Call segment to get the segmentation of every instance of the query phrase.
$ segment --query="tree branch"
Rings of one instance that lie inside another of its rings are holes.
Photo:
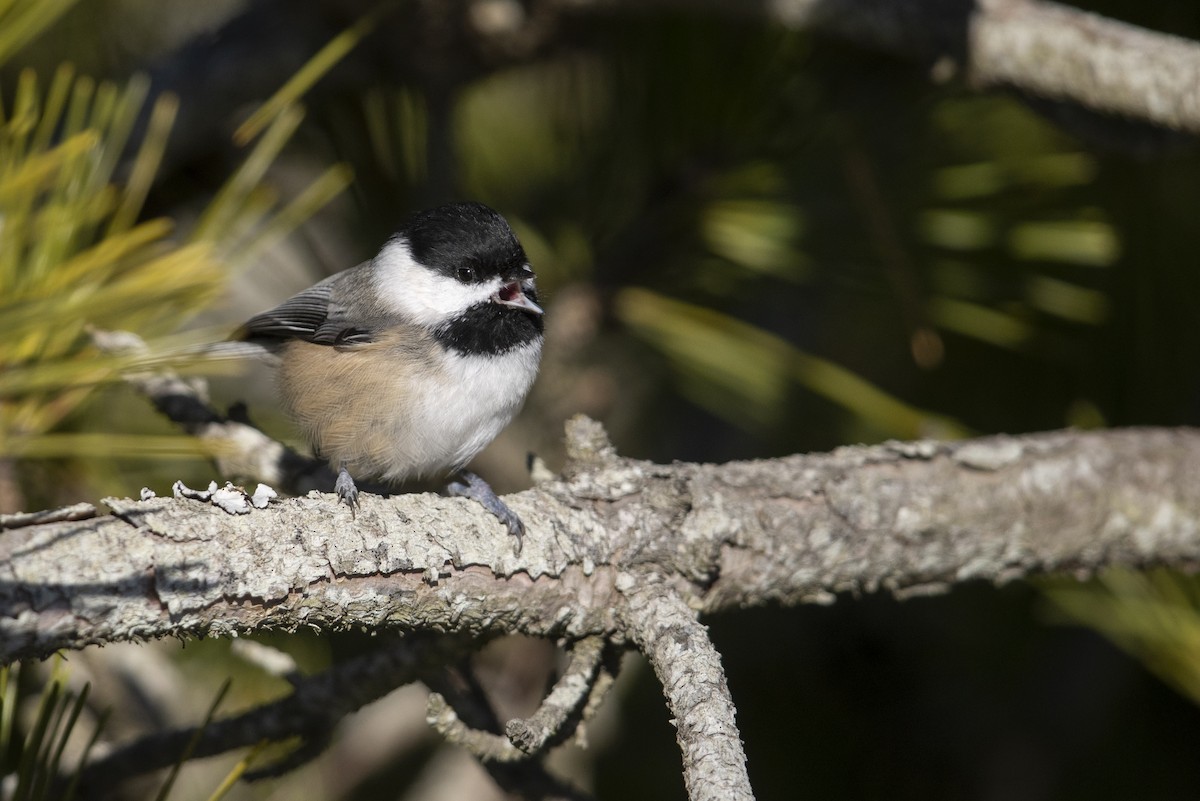
[[[772,21],[793,29],[811,28],[857,44],[938,66],[934,74],[945,77],[957,71],[978,87],[1010,87],[1042,98],[1071,101],[1094,111],[1126,117],[1185,132],[1200,133],[1200,43],[1120,22],[1064,5],[1036,0],[777,0],[767,3],[732,2],[728,0],[658,0],[657,5],[692,11],[710,11]],[[633,8],[626,0],[564,0],[574,10],[609,7]]]
[[[1049,99],[1068,99],[1095,110],[1146,121],[1177,130],[1200,133],[1200,43],[1151,31],[1058,4],[1013,0],[984,0],[972,15],[969,36],[968,76],[980,85],[1012,86]]]
[[[426,675],[424,679],[431,691],[427,712],[427,721],[451,742],[464,747],[479,759],[498,786],[508,793],[534,801],[589,801],[590,796],[550,774],[539,759],[514,759],[516,749],[500,732],[501,726],[491,704],[468,663],[464,662],[457,671],[439,671]]]
[[[483,762],[511,762],[524,761],[540,755],[550,747],[563,741],[573,733],[595,691],[605,692],[611,683],[604,678],[601,669],[606,643],[602,637],[593,636],[576,643],[572,650],[572,658],[566,669],[531,718],[509,720],[504,727],[504,736],[486,729],[473,728],[459,716],[452,703],[439,693],[431,693],[427,707],[427,722],[450,742],[463,746]]]
[[[967,579],[1000,582],[1053,570],[1085,576],[1112,565],[1168,564],[1192,568],[1200,558],[1200,435],[1193,429],[1139,429],[993,437],[958,443],[917,442],[843,448],[831,453],[719,465],[659,465],[618,457],[598,424],[579,417],[568,425],[568,463],[561,477],[508,500],[529,526],[526,548],[516,555],[503,528],[475,503],[429,495],[365,496],[356,519],[330,495],[310,494],[236,516],[191,499],[107,500],[112,516],[24,525],[0,534],[0,661],[47,654],[54,650],[122,640],[308,628],[327,631],[361,627],[482,636],[510,632],[640,647],[662,681],[676,720],[691,797],[751,797],[721,665],[696,614],[781,602],[829,601],[835,593],[889,590],[901,595],[938,592]],[[539,786],[544,798],[576,796],[532,762],[490,764],[507,786]],[[262,714],[215,728],[241,742],[295,713]],[[395,680],[395,669],[365,665],[372,690],[347,702],[352,709]],[[314,679],[315,694],[298,692],[298,711],[338,676]],[[463,720],[470,728],[500,733],[499,722]],[[585,656],[578,672],[594,677],[595,659]],[[563,687],[573,710],[586,693]]]
[[[736,710],[726,682],[719,655],[696,614],[680,593],[663,580],[644,581],[627,574],[617,580],[628,602],[627,624],[634,640],[645,654],[663,687],[683,758],[684,779],[690,801],[754,801],[746,768],[746,758],[735,719]]]
[[[718,14],[819,32],[929,65],[939,80],[959,73],[977,87],[1008,87],[1030,96],[1077,104],[1081,108],[1191,134],[1200,133],[1200,43],[1124,23],[1063,5],[1037,0],[775,0],[756,3],[730,0],[541,0],[530,4],[463,4],[448,12],[440,5],[405,4],[317,87],[317,93],[362,86],[364,71],[378,72],[428,86],[460,84],[499,69],[550,54],[557,56],[576,30],[598,15],[637,14],[673,9],[695,15]],[[201,37],[152,70],[154,92],[171,91],[185,98],[178,123],[166,159],[171,164],[214,142],[212,125],[225,124],[235,109],[280,85],[335,30],[367,7],[344,2],[296,5],[277,0],[258,0],[213,36]],[[488,13],[483,7],[503,6],[503,14]],[[1130,133],[1105,132],[1118,140]]]
[[[481,632],[521,632],[546,637],[627,636],[618,614],[617,574],[653,570],[684,583],[690,605],[704,612],[782,602],[824,601],[839,592],[931,593],[972,578],[1000,582],[1047,571],[1073,571],[1084,576],[1109,565],[1196,564],[1200,559],[1200,485],[1186,478],[1200,473],[1200,432],[1186,428],[1066,432],[950,443],[927,442],[846,448],[827,454],[720,465],[658,465],[617,457],[596,425],[580,418],[570,424],[571,461],[562,479],[510,497],[530,529],[526,550],[518,557],[494,519],[468,501],[428,495],[367,496],[356,521],[329,495],[314,493],[235,517],[198,501],[158,498],[142,501],[107,499],[113,516],[16,528],[0,535],[0,661],[47,655],[57,649],[123,640],[309,628],[335,630],[360,627]]]
[[[615,667],[610,670],[605,664],[608,648],[602,637],[589,637],[573,645],[569,664],[532,717],[510,720],[505,724],[505,734],[508,740],[528,758],[538,755],[575,733],[576,729],[598,706],[615,679]]]

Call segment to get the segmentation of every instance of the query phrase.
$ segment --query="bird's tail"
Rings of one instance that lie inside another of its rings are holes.
[[[159,347],[152,347],[136,334],[124,331],[94,330],[90,332],[93,343],[102,351],[109,354],[128,357],[128,366],[124,369],[132,371],[155,371],[173,369],[187,369],[215,362],[232,360],[257,359],[273,364],[277,362],[277,358],[271,350],[256,342],[225,340],[194,343],[170,344]]]

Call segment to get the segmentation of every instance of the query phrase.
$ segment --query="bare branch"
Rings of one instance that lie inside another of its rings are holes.
[[[483,762],[515,762],[524,759],[526,755],[507,739],[499,734],[481,729],[472,728],[460,718],[455,710],[443,695],[432,691],[428,699],[426,719],[430,726],[449,742],[464,748],[474,756]]]
[[[719,465],[657,465],[618,457],[598,424],[580,417],[568,425],[568,464],[561,478],[509,499],[529,526],[526,548],[517,556],[497,521],[471,502],[429,495],[365,496],[355,519],[331,496],[314,493],[237,516],[189,499],[107,500],[113,516],[23,527],[0,534],[0,658],[6,660],[118,640],[276,630],[365,628],[467,634],[469,639],[503,632],[639,646],[654,664],[679,727],[688,785],[694,797],[749,797],[733,715],[717,656],[695,614],[776,602],[827,601],[839,592],[931,593],[971,579],[998,582],[1053,570],[1088,575],[1109,565],[1200,564],[1200,483],[1200,430],[1140,429],[996,437],[957,443],[917,442],[846,448],[825,454]],[[533,761],[488,765],[503,787],[537,788],[539,798],[580,797]],[[240,728],[223,720],[214,725],[211,743],[257,742],[266,716]],[[517,753],[487,708],[462,720]],[[453,702],[459,716],[472,708],[467,696]],[[319,751],[318,736],[299,757]]]
[[[611,685],[611,675],[602,670],[607,644],[602,637],[592,636],[575,644],[570,664],[531,718],[509,720],[504,727],[504,737],[486,729],[473,728],[460,718],[454,707],[441,693],[430,693],[427,709],[427,722],[450,742],[462,746],[484,762],[517,762],[533,758],[569,737],[583,718],[585,710],[593,711],[603,694]]]
[[[590,796],[549,773],[540,760],[526,758],[505,738],[499,734],[500,725],[491,704],[468,663],[464,661],[458,670],[437,671],[424,676],[431,690],[428,717],[429,722],[450,741],[463,747],[480,759],[498,786],[508,792],[533,801],[588,801]]]
[[[315,90],[331,94],[361,86],[363,70],[383,69],[397,80],[437,87],[460,85],[499,69],[549,55],[556,58],[577,38],[576,32],[597,16],[624,13],[632,16],[674,9],[697,16],[719,14],[816,31],[928,65],[938,80],[960,74],[978,87],[1009,87],[1027,95],[1078,104],[1082,108],[1192,134],[1200,133],[1200,43],[1101,17],[1069,6],[1033,0],[717,0],[541,0],[531,3],[404,4]],[[173,54],[151,72],[155,92],[171,91],[185,98],[166,160],[171,164],[212,145],[214,124],[221,124],[240,106],[274,90],[327,39],[328,13],[346,20],[346,3],[289,4],[282,0],[258,0],[213,36],[199,40]]]
[[[1069,99],[1096,110],[1150,122],[1176,130],[1200,133],[1200,43],[1147,30],[1061,5],[1020,0],[984,0],[971,17],[967,76],[981,85],[1012,86],[1049,99]]]
[[[563,741],[573,733],[577,725],[595,710],[612,683],[614,674],[605,669],[606,643],[602,637],[588,637],[574,645],[568,666],[533,716],[525,719],[509,720],[504,727],[508,739],[528,757],[536,756],[551,746]]]
[[[746,760],[735,718],[736,710],[726,682],[719,655],[693,609],[671,584],[661,578],[624,574],[616,583],[627,599],[627,621],[631,635],[648,659],[662,685],[677,733],[677,741],[683,754],[683,774],[690,801],[754,801],[746,767]]]
[[[0,515],[0,530],[24,527],[62,521],[69,521],[89,519],[100,513],[91,503],[79,503],[57,509],[33,512]]]
[[[335,477],[326,464],[298,453],[251,424],[240,405],[224,416],[209,404],[206,378],[195,376],[185,378],[165,367],[172,362],[171,354],[150,357],[146,343],[133,332],[98,330],[90,331],[92,342],[106,353],[125,354],[143,359],[123,375],[125,382],[152,403],[157,411],[186,433],[198,439],[209,448],[221,475],[235,479],[251,478],[268,484],[284,493],[296,495],[315,489],[330,489]],[[202,359],[207,349],[219,354],[222,345],[229,345],[232,353],[239,353],[237,343],[220,343],[174,354],[175,361],[186,362],[187,358]]]
[[[313,493],[235,517],[198,502],[165,498],[106,501],[115,515],[15,529],[0,536],[0,661],[120,640],[309,628],[334,631],[353,627],[518,633],[549,637],[624,636],[613,583],[619,572],[651,568],[687,583],[691,604],[704,611],[830,599],[835,592],[889,590],[902,594],[938,592],[969,578],[1000,582],[1047,571],[1093,572],[1109,565],[1196,564],[1200,559],[1200,485],[1188,478],[1200,473],[1200,433],[1192,429],[1146,429],[991,438],[961,443],[916,443],[846,448],[828,454],[719,465],[656,465],[614,456],[597,426],[583,420],[572,423],[572,461],[563,479],[509,498],[530,527],[525,551],[518,557],[496,521],[471,502],[429,495],[367,496],[356,521],[332,496]]]
[[[777,0],[767,3],[732,2],[728,0],[658,0],[657,5],[767,19],[794,29],[811,28],[865,46],[934,65],[939,78],[959,72],[979,87],[1011,87],[1043,98],[1072,101],[1094,111],[1123,116],[1180,131],[1200,134],[1200,43],[1134,26],[1064,5],[1036,0]],[[563,0],[575,12],[608,8],[635,8],[626,0]]]

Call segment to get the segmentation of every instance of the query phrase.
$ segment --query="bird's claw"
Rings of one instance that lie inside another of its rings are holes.
[[[356,515],[359,492],[354,480],[345,467],[341,465],[335,483],[335,490],[340,502],[345,503],[350,509],[352,513],[352,517]]]
[[[460,473],[459,479],[452,482],[447,486],[447,492],[452,495],[474,499],[503,523],[515,539],[515,553],[521,552],[525,527],[519,518],[495,493],[487,482],[476,474],[465,470]]]

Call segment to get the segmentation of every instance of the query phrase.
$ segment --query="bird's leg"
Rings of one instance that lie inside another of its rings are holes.
[[[359,492],[354,480],[347,470],[345,465],[340,465],[335,483],[335,491],[340,501],[349,507],[353,516],[356,512],[358,504],[358,496]]]
[[[502,522],[516,539],[516,552],[521,551],[524,526],[518,517],[495,493],[485,480],[473,472],[464,470],[459,472],[458,479],[447,485],[447,492],[451,495],[470,498],[478,502]]]

